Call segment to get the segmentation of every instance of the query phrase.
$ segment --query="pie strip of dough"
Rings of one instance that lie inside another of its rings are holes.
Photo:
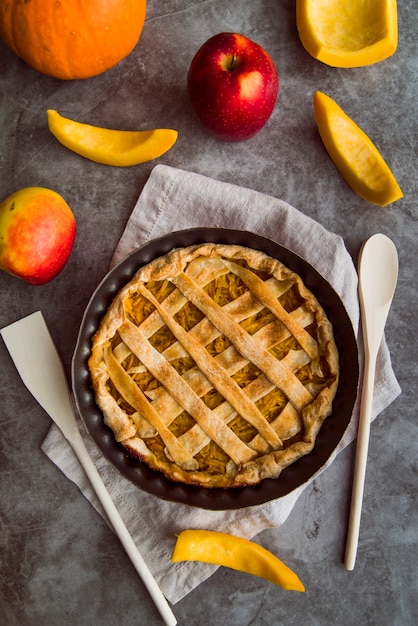
[[[189,299],[192,303],[205,313],[210,320],[236,347],[243,355],[265,373],[267,377],[284,392],[295,407],[300,410],[311,402],[313,398],[296,376],[291,372],[279,361],[266,350],[258,345],[247,332],[242,329],[235,321],[183,272],[171,280]]]
[[[236,322],[240,322],[256,314],[264,308],[263,304],[253,296],[252,292],[248,291],[221,307],[222,309],[230,314]],[[203,345],[207,345],[222,334],[208,319],[204,318],[194,326],[189,332],[193,334]],[[186,351],[184,350],[179,342],[174,342],[164,353],[169,360],[187,355]],[[274,278],[271,278],[266,281],[274,294],[278,297],[284,293],[289,289],[289,283],[281,284]],[[165,302],[163,303],[165,309]]]
[[[224,260],[225,265],[230,269],[230,271],[237,275],[258,299],[280,319],[306,352],[313,359],[318,355],[318,345],[314,338],[302,327],[296,323],[292,316],[283,307],[277,299],[273,296],[265,283],[257,275],[236,263]]]
[[[218,277],[225,274],[230,270],[218,259],[208,259],[209,263],[205,264],[199,263],[200,259],[196,259],[188,265],[187,271],[196,283],[202,286],[206,285]],[[164,301],[164,309],[173,316],[187,303],[187,299],[180,291],[176,289],[167,296]],[[147,338],[151,336],[164,325],[163,321],[157,310],[152,313],[139,325],[143,333]]]
[[[139,291],[152,302],[159,312],[165,323],[177,339],[183,344],[190,355],[204,374],[214,387],[231,405],[240,415],[257,429],[262,437],[275,449],[282,447],[282,443],[276,432],[272,429],[266,419],[239,386],[222,365],[205,350],[201,350],[201,344],[196,342],[172,317],[165,312],[163,308],[147,289],[142,284]]]
[[[254,315],[263,309],[264,305],[253,296],[252,292],[248,291],[222,307],[226,311],[233,317],[236,322],[240,322]],[[188,333],[205,346],[222,334],[207,318],[202,318]],[[156,309],[139,327],[146,337],[150,337],[165,324]],[[173,306],[174,300],[179,300],[184,304],[187,300],[180,291],[176,289],[161,304],[168,313],[175,314],[181,307]],[[187,356],[187,352],[180,342],[176,341],[162,352],[168,361]],[[306,326],[313,321],[313,314],[307,311],[305,305],[290,313],[300,325]],[[274,277],[265,281],[277,298],[288,290],[290,284],[285,281],[279,283]],[[276,321],[258,331],[254,336],[267,331],[274,324],[277,329],[282,328],[281,341],[290,336],[290,332],[280,321]],[[115,355],[121,363],[129,354],[129,350],[125,344],[121,343],[115,349]],[[144,372],[145,367],[139,364],[135,370],[131,369],[130,374]],[[152,319],[152,323],[147,322]]]
[[[163,387],[147,391],[146,396],[153,400],[156,411],[168,413],[165,417],[165,422],[168,426],[183,410],[167,392]],[[258,330],[253,336],[265,349],[270,349],[289,337],[290,333],[280,322],[274,321]],[[233,375],[248,364],[248,360],[236,351],[235,347],[231,345],[215,357],[227,370],[229,375]],[[200,397],[209,391],[211,387],[207,378],[201,374],[197,368],[192,368],[183,374],[183,377]],[[300,323],[306,326],[313,322],[314,316],[312,312],[308,312],[303,305],[291,313]],[[130,374],[146,370],[143,365],[133,367],[129,370]],[[124,359],[131,352],[122,342],[115,350],[115,355],[119,346],[125,346]],[[300,351],[303,355],[303,365],[307,364],[310,359],[304,351]],[[284,362],[287,363],[291,370],[295,371],[294,361],[290,364],[288,359]],[[167,354],[171,346],[161,353],[167,358]],[[195,327],[188,332],[192,333]],[[179,409],[176,413],[176,404]],[[172,346],[179,343],[175,342]]]
[[[209,439],[204,431],[196,424],[179,438],[186,449],[188,449],[191,454],[195,455],[209,443]],[[245,392],[250,399],[254,402],[259,400],[273,390],[276,386],[263,374],[262,374],[245,387]],[[309,358],[304,351],[292,351],[286,358],[286,362],[289,367],[296,369],[304,365],[309,362]],[[214,409],[214,413],[222,419],[227,424],[237,417],[237,412],[232,409],[229,403],[225,402]],[[265,447],[260,436],[256,436],[248,445],[255,449],[265,451]],[[280,430],[282,427],[280,423],[280,418],[283,412],[269,425],[274,428],[280,437]],[[292,415],[299,424],[302,424],[302,420],[298,411],[289,403],[286,404],[293,407]],[[284,415],[291,414],[288,407]]]
[[[247,462],[254,456],[254,452],[234,434],[228,426],[214,414],[194,392],[158,351],[153,348],[137,326],[127,320],[119,329],[119,335],[137,357],[141,359],[154,377],[170,390],[176,400],[195,420],[215,443],[228,454],[237,465]]]
[[[108,369],[110,379],[124,399],[134,408],[138,410],[157,430],[167,448],[172,459],[182,468],[186,470],[196,470],[199,466],[198,462],[189,453],[163,422],[156,411],[150,404],[141,390],[130,377],[114,357],[109,343],[105,350],[104,358]]]

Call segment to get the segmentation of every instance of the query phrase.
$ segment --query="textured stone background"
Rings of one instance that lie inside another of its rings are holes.
[[[87,161],[65,149],[48,133],[45,110],[49,107],[80,121],[116,128],[176,127],[179,131],[178,143],[158,161],[280,197],[343,237],[355,261],[363,240],[377,231],[390,235],[399,249],[400,269],[399,283],[386,330],[394,368],[404,393],[373,424],[358,559],[354,572],[347,573],[342,564],[354,452],[354,445],[344,451],[327,471],[305,491],[283,528],[265,531],[259,539],[285,560],[291,561],[307,588],[306,595],[288,593],[258,578],[222,569],[173,608],[181,626],[302,624],[350,626],[354,624],[405,626],[417,623],[417,446],[416,442],[417,266],[417,45],[418,17],[415,0],[399,0],[399,47],[394,57],[374,66],[348,70],[332,69],[312,59],[301,46],[295,24],[295,1],[149,0],[147,19],[141,39],[131,55],[108,73],[85,81],[64,82],[41,75],[24,64],[0,42],[0,195],[2,199],[22,186],[41,185],[53,188],[65,197],[77,216],[78,234],[70,261],[60,276],[46,286],[33,288],[1,272],[0,279],[0,327],[41,308],[68,370],[82,313],[94,288],[106,272],[112,253],[142,188],[156,162],[125,169],[110,168]],[[119,543],[98,514],[40,450],[51,421],[23,387],[4,347],[0,342],[0,626],[106,626],[163,623]],[[208,37],[222,31],[239,31],[266,47],[276,63],[281,79],[279,101],[267,126],[252,141],[227,145],[211,138],[198,124],[187,98],[185,79],[193,54]],[[317,88],[331,95],[377,144],[396,175],[406,197],[384,210],[362,200],[347,186],[324,151],[313,119],[312,96]]]

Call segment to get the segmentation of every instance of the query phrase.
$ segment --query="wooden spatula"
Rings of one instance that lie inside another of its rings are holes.
[[[143,581],[167,626],[175,626],[177,621],[160,589],[143,559],[110,496],[87,451],[78,428],[73,410],[66,376],[59,356],[41,312],[38,311],[13,323],[0,331],[9,352],[24,383],[35,398],[58,426],[76,454],[92,485],[114,529],[138,573]]]

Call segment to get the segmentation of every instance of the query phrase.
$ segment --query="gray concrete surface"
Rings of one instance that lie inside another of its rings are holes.
[[[355,262],[363,239],[378,231],[391,236],[399,251],[401,275],[387,326],[387,340],[403,394],[381,415],[372,428],[358,560],[354,571],[348,574],[342,564],[354,454],[354,445],[345,450],[325,473],[305,491],[283,528],[265,531],[263,538],[284,558],[294,561],[308,592],[295,595],[256,578],[222,568],[173,608],[180,625],[233,626],[293,625],[324,626],[378,625],[407,626],[418,623],[417,508],[417,294],[416,290],[417,260],[418,13],[415,0],[399,0],[399,45],[395,56],[374,66],[348,70],[333,69],[314,60],[304,51],[295,28],[295,0],[238,2],[177,0],[149,0],[147,19],[141,39],[131,55],[108,73],[85,81],[65,82],[41,75],[27,66],[0,43],[0,198],[30,184],[52,187],[66,198],[77,216],[78,234],[70,261],[60,276],[44,287],[32,287],[0,272],[0,327],[41,308],[68,370],[80,321],[91,293],[106,272],[112,254],[136,200],[156,161],[124,170],[94,164],[66,150],[47,132],[46,109],[51,107],[77,120],[110,127],[129,128],[176,127],[180,132],[176,147],[157,161],[248,187],[283,199],[343,237]],[[117,539],[92,507],[40,450],[51,421],[24,388],[2,342],[0,346],[0,626],[127,626],[163,623]],[[251,141],[227,145],[211,138],[199,125],[189,103],[185,87],[186,74],[194,53],[209,36],[225,30],[243,33],[267,48],[277,65],[281,81],[279,100],[267,127]],[[324,151],[313,119],[312,94],[319,88],[335,98],[381,149],[404,191],[404,199],[384,209],[366,203],[347,186]]]

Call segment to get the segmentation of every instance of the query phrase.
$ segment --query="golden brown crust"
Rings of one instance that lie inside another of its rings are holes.
[[[208,243],[175,250],[139,269],[135,276],[119,293],[107,311],[94,338],[89,366],[97,403],[116,438],[130,453],[172,480],[208,487],[235,487],[256,484],[266,477],[276,478],[285,467],[312,450],[324,419],[330,414],[338,383],[338,354],[331,325],[317,299],[305,286],[301,278],[278,261],[259,251],[239,246]]]

